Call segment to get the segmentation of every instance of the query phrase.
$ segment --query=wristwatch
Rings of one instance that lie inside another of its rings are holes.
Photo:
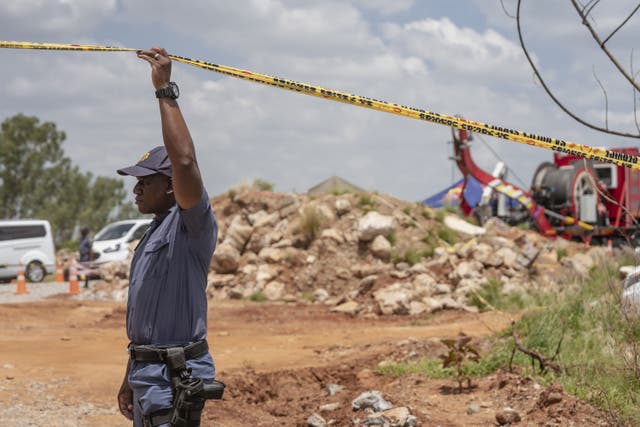
[[[157,98],[162,98],[166,97],[172,99],[177,99],[179,96],[179,89],[176,83],[174,82],[169,82],[168,86],[161,88],[156,90],[155,94]]]

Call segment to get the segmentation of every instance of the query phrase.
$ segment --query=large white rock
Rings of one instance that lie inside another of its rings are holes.
[[[382,235],[377,235],[373,240],[369,248],[372,254],[376,257],[383,260],[387,260],[390,258],[392,247],[390,243],[387,238]]]
[[[449,228],[460,233],[466,234],[470,236],[475,236],[485,234],[486,230],[482,227],[476,226],[462,219],[457,216],[451,215],[447,215],[444,219],[444,224]]]
[[[413,425],[417,425],[409,421],[411,417],[410,410],[406,407],[396,407],[382,412],[382,416],[388,421],[390,427],[403,427]]]
[[[333,228],[329,228],[329,229],[322,230],[321,235],[322,238],[324,238],[332,240],[339,244],[345,243],[344,242],[344,237],[341,231]]]
[[[285,286],[283,283],[276,281],[271,281],[265,286],[263,291],[268,300],[277,300],[281,299],[284,294],[285,290]]]
[[[496,256],[501,259],[504,266],[512,269],[515,265],[517,257],[517,253],[511,249],[507,247],[502,247],[495,252]]]
[[[387,236],[393,233],[397,225],[395,219],[391,216],[382,215],[374,211],[369,212],[358,221],[358,232],[359,240],[364,241],[369,241],[380,235]]]
[[[224,242],[217,247],[213,256],[211,264],[214,270],[218,273],[233,273],[238,269],[240,258],[240,253],[233,245]]]
[[[283,261],[287,256],[287,251],[283,249],[271,248],[263,248],[258,255],[259,259],[272,263],[278,263]]]
[[[349,200],[345,198],[340,198],[336,200],[335,205],[336,213],[340,216],[341,216],[347,213],[351,210],[351,204]]]
[[[258,284],[263,285],[268,282],[274,279],[278,274],[278,269],[274,266],[267,264],[260,264],[257,269],[256,276],[256,280]]]
[[[483,264],[479,262],[474,260],[475,261],[464,261],[459,263],[451,274],[451,278],[455,280],[459,280],[467,278],[478,277],[480,276],[480,272],[483,268]]]
[[[357,314],[361,309],[360,305],[354,301],[348,301],[331,308],[330,311],[335,312],[346,314],[353,315]]]
[[[245,245],[251,236],[253,228],[245,223],[240,216],[235,216],[225,234],[224,242],[230,244],[237,250],[241,253]]]
[[[480,243],[475,246],[472,254],[474,259],[480,262],[486,266],[491,266],[496,267],[502,264],[502,258],[496,255],[496,251],[489,245],[485,243]]]
[[[410,307],[410,291],[404,289],[400,283],[395,284],[374,292],[374,299],[378,304],[381,312],[386,315],[393,314],[408,314]]]

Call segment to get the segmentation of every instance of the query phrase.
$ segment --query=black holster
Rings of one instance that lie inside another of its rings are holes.
[[[129,351],[136,360],[143,359],[148,362],[150,351],[158,353],[160,361],[165,362],[169,370],[173,395],[173,408],[162,410],[145,417],[145,426],[153,427],[168,423],[172,427],[199,427],[201,414],[206,400],[211,399],[222,400],[225,384],[215,380],[211,383],[205,383],[202,378],[192,377],[191,369],[186,366],[185,347],[154,348],[146,346],[142,349],[135,346]],[[186,346],[187,352],[195,347]],[[204,342],[205,350],[209,351],[205,341]],[[146,356],[141,355],[143,350]]]

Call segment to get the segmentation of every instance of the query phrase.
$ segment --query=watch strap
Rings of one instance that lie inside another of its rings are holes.
[[[174,99],[178,98],[177,92],[177,86],[174,82],[170,82],[167,86],[160,88],[155,91],[156,98],[169,98]]]

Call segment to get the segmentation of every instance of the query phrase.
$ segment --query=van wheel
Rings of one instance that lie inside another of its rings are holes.
[[[46,274],[44,267],[40,262],[36,261],[31,261],[27,266],[25,272],[26,279],[30,282],[41,282],[44,278]]]

